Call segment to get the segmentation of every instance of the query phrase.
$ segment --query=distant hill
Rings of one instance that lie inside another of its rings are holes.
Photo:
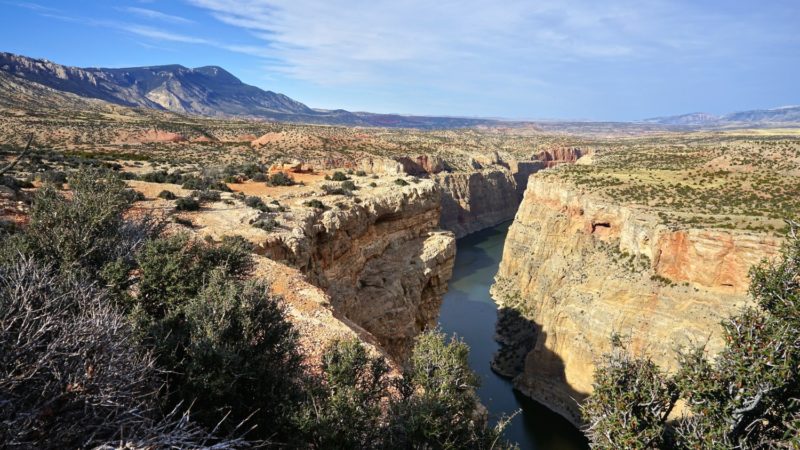
[[[755,127],[800,126],[800,106],[739,112],[718,116],[702,113],[653,118],[633,123],[614,122],[534,121],[504,121],[488,119],[433,116],[415,116],[334,110],[314,109],[285,95],[246,84],[219,66],[189,68],[179,65],[170,65],[124,68],[81,68],[61,65],[47,60],[0,52],[0,106],[34,109],[42,107],[76,109],[78,105],[90,100],[91,109],[107,109],[111,105],[116,105],[208,117],[252,118],[295,123],[430,129],[440,129],[484,126],[523,129],[534,126],[538,129],[589,131],[601,133],[631,133],[661,129]],[[105,106],[96,101],[107,102]]]
[[[211,117],[247,117],[281,121],[319,124],[427,128],[448,128],[472,126],[493,123],[489,120],[464,118],[409,116],[385,114],[355,113],[343,110],[323,110],[313,109],[285,95],[246,84],[222,68],[215,66],[188,68],[180,65],[122,68],[81,68],[62,65],[46,60],[0,52],[0,71],[12,77],[3,77],[9,86],[15,78],[86,98],[97,99],[124,106],[149,108],[173,112]]]
[[[736,112],[718,116],[705,113],[695,113],[646,119],[642,122],[653,124],[686,126],[716,128],[720,128],[736,126],[771,126],[788,125],[795,126],[800,125],[800,106],[786,106],[777,108]]]

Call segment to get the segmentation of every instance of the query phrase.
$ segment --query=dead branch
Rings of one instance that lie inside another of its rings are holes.
[[[10,163],[0,170],[0,176],[4,175],[7,172],[14,168],[19,161],[24,157],[25,157],[30,150],[34,135],[30,133],[27,143],[25,147],[19,155]]]

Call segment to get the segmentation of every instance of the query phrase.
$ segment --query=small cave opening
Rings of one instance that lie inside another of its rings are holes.
[[[605,232],[609,231],[611,227],[610,223],[606,222],[595,222],[597,223],[592,223],[592,233],[601,232]]]

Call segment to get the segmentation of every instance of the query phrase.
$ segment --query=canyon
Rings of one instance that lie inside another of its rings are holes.
[[[800,207],[797,179],[800,149],[795,134],[754,132],[595,137],[502,130],[426,131],[312,126],[174,116],[167,112],[135,110],[93,102],[72,115],[15,109],[0,117],[0,130],[17,140],[31,133],[38,145],[37,160],[21,166],[15,177],[40,183],[44,176],[86,165],[105,165],[121,172],[129,186],[143,195],[136,207],[168,218],[171,230],[218,242],[226,236],[239,234],[253,244],[257,264],[253,276],[263,279],[283,298],[288,316],[298,332],[307,365],[318,368],[323,351],[336,340],[356,339],[399,371],[417,334],[436,326],[456,261],[456,239],[511,221],[499,266],[491,293],[499,307],[494,339],[502,345],[492,361],[492,370],[512,380],[514,388],[581,427],[579,404],[591,391],[595,364],[610,348],[615,334],[636,354],[646,354],[666,370],[674,370],[676,348],[704,344],[711,355],[721,348],[718,323],[747,302],[747,273],[750,266],[779,252],[781,219]],[[187,178],[225,184],[217,200],[205,201],[199,211],[176,211],[176,201],[160,198],[162,189],[186,199],[203,193],[181,185]],[[24,198],[13,197],[0,206],[25,219]],[[294,178],[293,186],[268,185],[265,178],[280,172]],[[179,174],[177,183],[146,181],[148,174]],[[334,177],[345,173],[353,188]],[[492,308],[488,316],[474,320],[495,321]],[[14,155],[12,141],[5,152]]]
[[[294,316],[300,331],[308,325],[307,314],[328,316],[329,333],[318,327],[308,328],[304,338],[320,348],[326,334],[331,340],[342,338],[341,325],[397,362],[403,361],[418,333],[436,326],[442,299],[451,276],[455,254],[455,239],[509,220],[517,210],[528,175],[544,168],[547,164],[538,160],[505,162],[497,153],[474,163],[471,171],[445,171],[443,162],[423,155],[413,158],[366,158],[355,162],[327,161],[288,162],[273,164],[272,171],[313,171],[312,166],[368,168],[372,187],[365,180],[354,176],[358,186],[357,197],[325,194],[322,179],[304,186],[277,188],[260,196],[266,201],[279,201],[285,211],[269,215],[276,226],[268,232],[248,225],[263,215],[256,209],[244,208],[233,211],[223,203],[214,203],[203,211],[186,215],[198,228],[198,236],[219,239],[226,235],[240,235],[251,241],[257,253],[271,269],[262,271],[277,286],[304,284],[315,299],[288,297],[305,305],[316,304],[316,308]],[[132,186],[153,196],[159,188],[132,181]],[[309,208],[303,204],[310,198],[316,198],[325,203],[325,210]],[[397,179],[410,179],[407,186],[397,186]],[[247,185],[230,184],[234,190],[247,189]],[[189,194],[174,186],[178,194]],[[226,193],[222,200],[231,199]]]
[[[233,193],[223,193],[219,201],[209,203],[201,211],[180,213],[180,217],[192,224],[191,229],[175,225],[174,231],[191,233],[202,239],[218,240],[226,236],[239,235],[252,243],[258,264],[256,275],[270,282],[273,289],[285,299],[292,320],[299,332],[310,362],[316,361],[323,350],[335,340],[355,337],[394,363],[402,362],[419,333],[435,326],[442,299],[451,275],[455,253],[455,239],[452,233],[439,229],[440,192],[431,180],[422,180],[400,187],[393,183],[396,177],[370,177],[371,188],[362,177],[357,197],[325,194],[320,182],[299,186],[275,187],[268,192],[261,186],[261,198],[281,203],[280,210],[266,213],[246,205],[231,208]],[[156,193],[165,187],[179,195],[189,194],[176,185],[131,181],[130,186],[145,195],[140,208],[158,208],[171,202],[157,198]],[[254,184],[230,184],[235,190],[255,192]],[[273,225],[267,230],[252,226],[253,222],[266,219]],[[310,197],[326,205],[321,208],[305,205]]]
[[[259,275],[270,280],[273,286],[283,286],[281,293],[288,298],[295,323],[309,345],[311,353],[325,347],[326,343],[349,335],[356,336],[396,363],[402,362],[419,333],[436,326],[442,299],[452,273],[455,251],[455,239],[510,220],[517,211],[529,175],[555,163],[551,156],[547,162],[538,160],[518,161],[495,153],[471,160],[472,170],[447,171],[447,165],[433,157],[365,158],[355,161],[286,161],[273,164],[271,170],[285,172],[304,181],[303,185],[263,189],[251,183],[229,185],[233,190],[255,194],[266,202],[280,203],[281,211],[267,214],[248,206],[232,208],[227,204],[235,197],[228,193],[198,212],[180,214],[193,223],[192,232],[203,238],[218,240],[227,235],[239,235],[251,241],[261,262]],[[369,169],[365,176],[351,176],[358,190],[350,195],[327,192],[323,173],[330,175],[336,169],[313,170],[319,166]],[[130,181],[131,186],[148,197],[142,204],[153,208],[152,202],[170,204],[156,196],[165,184]],[[267,216],[273,228],[266,230],[249,225]],[[325,205],[322,209],[307,207],[308,199],[316,199]],[[169,189],[182,196],[192,193],[173,184]],[[560,153],[568,163],[574,152]],[[403,187],[396,180],[408,180]]]

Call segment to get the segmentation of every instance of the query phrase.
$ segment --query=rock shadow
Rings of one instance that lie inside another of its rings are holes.
[[[584,423],[580,413],[579,404],[586,398],[587,394],[577,390],[568,382],[563,358],[545,346],[547,336],[540,325],[524,316],[521,312],[513,308],[499,308],[495,337],[501,348],[496,352],[492,361],[492,369],[498,374],[513,380],[515,388],[566,419],[579,429],[583,429]]]

